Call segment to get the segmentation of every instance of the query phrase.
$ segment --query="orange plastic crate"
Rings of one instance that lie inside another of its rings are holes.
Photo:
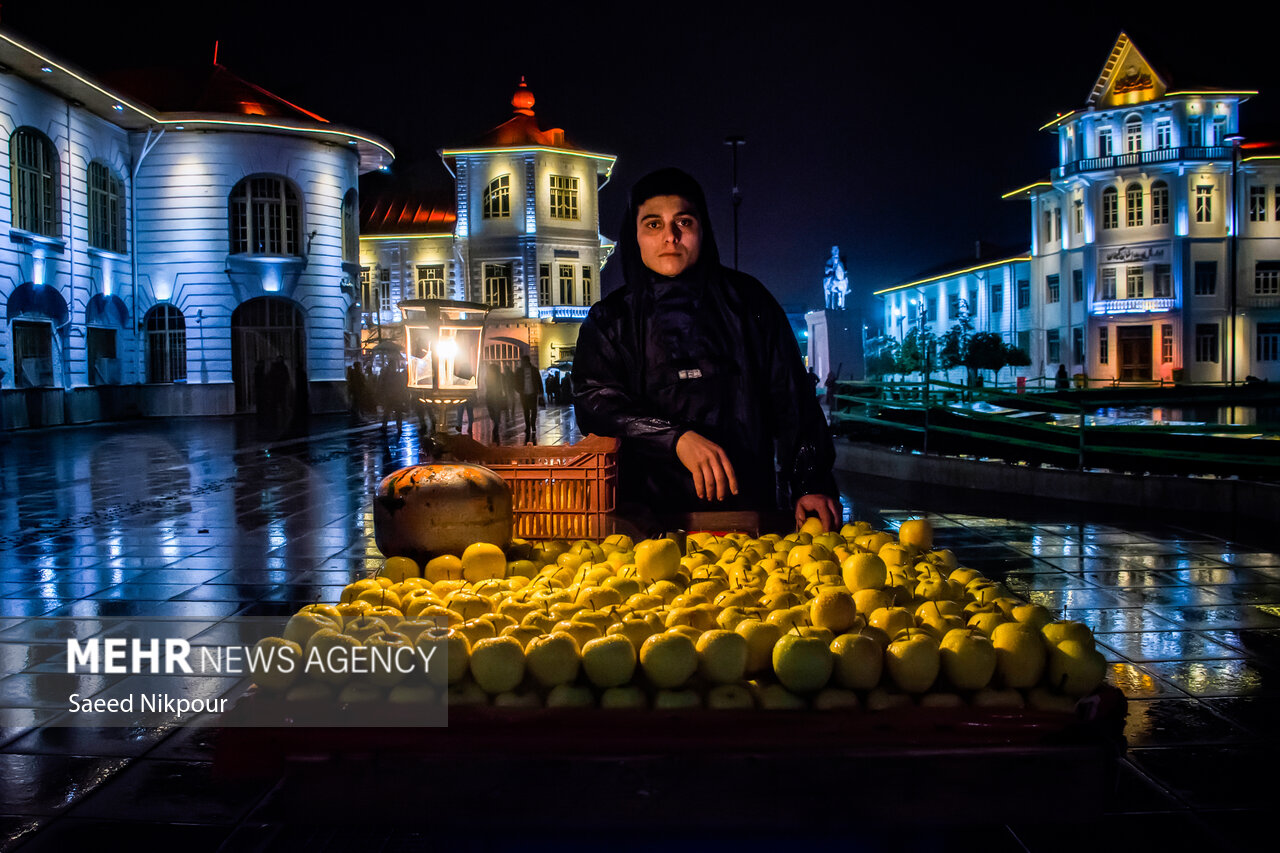
[[[514,535],[526,539],[601,539],[613,531],[607,517],[616,510],[618,439],[589,435],[576,445],[544,446],[494,446],[482,444],[464,436],[450,437],[447,450],[458,460],[483,465],[500,475],[511,487],[513,493]]]

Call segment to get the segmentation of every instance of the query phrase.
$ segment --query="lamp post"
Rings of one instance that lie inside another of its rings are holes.
[[[1234,134],[1225,138],[1232,145],[1232,159],[1230,201],[1230,251],[1229,330],[1230,359],[1229,364],[1229,387],[1234,388],[1236,383],[1237,367],[1237,283],[1239,209],[1239,197],[1237,186],[1240,147],[1244,137],[1238,134]]]
[[[483,334],[488,305],[469,302],[425,299],[399,302],[399,307],[404,318],[404,349],[408,359],[408,387],[420,403],[433,407],[436,414],[435,430],[439,433],[447,432],[446,420],[449,406],[473,403],[478,393],[482,362]]]
[[[741,201],[741,196],[738,185],[738,149],[745,144],[745,138],[741,136],[730,136],[725,139],[725,144],[731,147],[732,157],[732,183],[731,198],[733,217],[734,270],[738,270],[739,262],[738,250],[739,242],[739,223],[738,212]]]

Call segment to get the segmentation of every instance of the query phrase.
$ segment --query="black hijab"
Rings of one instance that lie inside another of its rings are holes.
[[[644,266],[637,239],[637,219],[639,208],[651,198],[667,195],[680,196],[693,204],[701,229],[701,240],[698,259],[691,267],[680,274],[679,278],[700,283],[707,282],[719,274],[720,260],[703,189],[694,178],[680,169],[669,167],[651,173],[638,180],[631,188],[628,207],[621,226],[618,251],[626,284],[634,286],[666,278]]]

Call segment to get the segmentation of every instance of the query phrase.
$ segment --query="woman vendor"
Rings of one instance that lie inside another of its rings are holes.
[[[645,176],[632,189],[618,249],[625,285],[593,306],[579,333],[572,377],[576,415],[582,432],[620,437],[620,500],[663,514],[715,510],[775,511],[781,507],[794,510],[797,525],[815,515],[827,530],[838,527],[842,514],[832,473],[834,450],[820,406],[808,380],[791,327],[776,300],[758,280],[721,265],[701,187],[687,174],[671,167]]]

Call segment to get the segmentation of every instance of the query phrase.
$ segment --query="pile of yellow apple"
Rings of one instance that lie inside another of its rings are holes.
[[[903,521],[896,536],[859,521],[829,533],[808,524],[792,535],[689,534],[683,550],[672,537],[634,542],[620,534],[601,541],[515,541],[507,550],[482,542],[419,566],[405,557],[390,557],[379,574],[347,585],[338,604],[308,604],[290,618],[282,636],[262,640],[254,669],[259,688],[295,700],[421,702],[446,700],[451,705],[484,703],[507,707],[830,708],[976,705],[1068,710],[1103,682],[1107,666],[1087,625],[1057,620],[1043,607],[1014,598],[1005,587],[959,565],[952,551],[934,548],[932,527],[925,518]]]

